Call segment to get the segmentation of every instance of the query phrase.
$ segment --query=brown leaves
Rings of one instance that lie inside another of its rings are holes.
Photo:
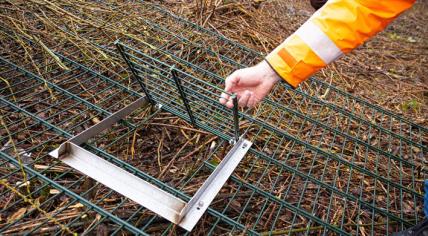
[[[23,217],[23,215],[27,212],[27,208],[21,208],[19,209],[9,217],[8,218],[7,222],[10,223],[15,221]]]

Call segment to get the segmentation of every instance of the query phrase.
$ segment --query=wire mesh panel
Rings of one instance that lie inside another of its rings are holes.
[[[140,81],[141,85],[147,93],[145,96],[166,107],[162,108],[171,112],[190,122],[197,127],[201,126],[212,133],[227,139],[228,138],[234,137],[235,127],[234,129],[235,122],[233,110],[225,108],[218,100],[219,94],[224,93],[228,94],[223,90],[201,79],[199,79],[177,68],[172,65],[168,65],[148,55],[120,43],[117,44],[121,51],[125,61],[130,65],[130,69],[135,72],[136,79]]]
[[[403,179],[402,171],[415,172],[420,166],[409,162],[397,156],[392,155],[351,135],[344,133],[330,126],[275,103],[270,103],[271,108],[266,104],[259,110],[276,111],[265,116],[261,115],[254,117],[244,114],[243,116],[260,129],[264,129],[271,132],[271,136],[262,149],[252,150],[260,156],[279,151],[284,154],[283,146],[287,140],[297,152],[297,156],[288,160],[293,153],[286,153],[286,161],[282,163],[292,171],[292,177],[291,182],[298,186],[304,185],[304,190],[297,201],[297,206],[311,206],[311,202],[306,198],[312,195],[315,199],[313,207],[308,209],[303,207],[303,212],[312,208],[312,212],[323,205],[317,202],[330,202],[324,211],[335,212],[340,209],[344,211],[352,201],[362,207],[372,210],[372,215],[360,216],[363,223],[374,215],[386,222],[390,218],[400,221],[404,224],[411,224],[389,212],[391,210],[401,211],[404,204],[410,203],[417,198],[416,202],[422,202],[422,195],[400,183],[396,183],[390,179]],[[270,135],[259,131],[253,140],[257,148],[265,135]],[[309,180],[315,182],[320,185],[317,191],[307,191]],[[402,192],[400,199],[390,199],[390,192]],[[331,199],[344,196],[344,202],[333,205]],[[327,197],[322,197],[323,193],[320,191],[323,186],[332,192],[327,192]],[[309,135],[299,136],[303,128],[310,130]],[[393,161],[399,161],[401,168],[391,168]],[[378,164],[390,161],[388,169]],[[354,183],[351,179],[359,179],[364,180],[365,178],[369,180]],[[297,174],[304,175],[303,179],[293,177]],[[272,155],[275,160],[281,160],[279,155]],[[377,191],[378,184],[382,187],[382,191]],[[364,151],[364,155],[358,155],[359,150]],[[297,134],[298,139],[290,134]],[[326,182],[333,182],[333,184],[326,184]],[[406,217],[412,218],[412,214]],[[418,208],[417,204],[412,207]],[[360,212],[365,211],[358,208]],[[281,123],[285,123],[283,128]],[[371,190],[372,185],[375,190]],[[346,219],[342,217],[342,221]]]
[[[75,101],[84,103],[85,99],[79,99],[79,93],[70,88],[61,88],[62,82],[56,81],[58,86],[46,87],[42,84],[35,83],[35,87],[30,87],[25,94],[19,92],[21,80],[40,79],[14,64],[2,58],[2,73],[17,73],[12,77],[16,83],[8,83],[8,87],[2,91],[1,103],[2,125],[2,140],[1,161],[2,179],[8,182],[2,182],[2,196],[17,197],[10,204],[6,204],[2,214],[7,221],[2,222],[1,233],[59,233],[102,231],[110,233],[121,233],[125,231],[142,234],[158,229],[159,224],[166,225],[165,228],[173,227],[165,221],[129,200],[62,164],[46,155],[46,150],[51,150],[87,125],[99,122],[97,116],[86,116],[93,110],[85,108],[84,104],[76,108],[82,113],[71,109]],[[176,194],[185,199],[195,191],[200,184],[213,170],[205,166],[208,162],[200,164],[205,158],[198,159],[193,156],[195,151],[184,153],[189,159],[181,162],[181,166],[175,165],[174,149],[181,153],[179,144],[187,139],[178,132],[174,132],[173,125],[169,126],[168,136],[174,138],[177,146],[162,149],[163,156],[159,163],[140,159],[148,157],[140,156],[148,148],[153,147],[153,139],[157,132],[153,129],[152,136],[137,143],[131,140],[142,135],[142,127],[133,127],[132,123],[142,119],[147,119],[145,115],[133,114],[133,122],[125,122],[89,142],[88,149],[113,163],[162,188]],[[49,107],[43,110],[46,115],[34,112],[31,106],[25,106],[25,101],[39,101],[44,98]],[[211,144],[212,136],[207,142],[199,135],[183,143],[197,151],[201,148],[199,142],[190,146],[189,142],[197,138],[207,144]],[[230,148],[220,144],[207,153],[203,150],[202,154],[211,156],[215,153],[224,151]],[[92,107],[104,110],[112,103],[91,103]],[[232,220],[224,219],[221,223],[244,229]],[[171,178],[171,172],[182,173],[180,182]],[[69,101],[63,104],[49,101],[55,97],[60,101]],[[40,209],[30,209],[31,204],[36,205],[40,203]],[[61,217],[69,211],[73,213],[68,217]],[[144,229],[137,229],[135,225],[144,226]],[[59,78],[67,81],[68,76]],[[34,215],[39,216],[36,220],[32,219]],[[182,190],[174,190],[170,185]],[[127,164],[134,159],[133,165]],[[20,96],[16,100],[11,97]],[[33,223],[33,227],[26,226]],[[152,170],[152,165],[157,167]],[[174,172],[169,167],[174,167]],[[162,168],[158,173],[157,168]],[[19,211],[24,208],[25,212]],[[97,74],[92,76],[102,76]]]
[[[158,115],[147,121],[149,112],[142,111],[93,140],[85,148],[186,200],[215,168],[228,148],[227,143],[233,135],[233,113],[217,103],[226,75],[236,69],[251,65],[263,58],[261,54],[176,16],[156,5],[135,1],[119,2],[97,1],[84,3],[58,0],[43,4],[35,2],[15,5],[17,11],[27,13],[21,22],[4,19],[0,68],[0,107],[2,119],[0,166],[2,195],[7,196],[0,226],[0,233],[49,232],[57,234],[73,232],[117,234],[126,232],[156,234],[183,233],[172,225],[129,200],[77,173],[45,155],[64,141],[145,94],[136,78],[129,77],[127,65],[116,49],[113,41],[120,39],[131,63],[156,101],[164,105],[165,110],[177,115],[191,124],[191,119],[171,70],[175,70],[195,119],[196,128],[178,122],[169,114]],[[292,90],[285,84],[278,84],[267,99],[253,110],[240,111],[240,132],[253,142],[252,148],[213,202],[194,232],[218,234],[344,234],[389,234],[419,222],[422,218],[422,181],[427,178],[428,129],[314,78],[298,89]],[[162,138],[176,141],[177,146],[158,146]],[[192,147],[187,154],[178,155],[181,146]],[[34,39],[41,39],[56,59]],[[39,202],[41,211],[25,200],[31,197],[34,206]],[[8,6],[0,10],[10,14],[14,7]],[[49,214],[57,218],[60,224],[49,219]],[[140,153],[157,153],[156,157]],[[20,162],[27,163],[22,170]],[[13,189],[26,196],[21,197]]]

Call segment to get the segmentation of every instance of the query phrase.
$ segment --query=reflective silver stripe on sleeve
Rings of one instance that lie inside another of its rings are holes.
[[[335,44],[319,27],[309,20],[301,26],[296,32],[295,34],[299,36],[314,52],[318,56],[327,64],[328,64],[344,54],[342,52]]]

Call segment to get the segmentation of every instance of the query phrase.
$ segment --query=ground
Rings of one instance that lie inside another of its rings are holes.
[[[211,30],[207,31],[189,22],[176,17],[156,5],[139,1],[25,0],[5,0],[0,5],[0,234],[137,234],[182,235],[183,230],[129,199],[73,169],[48,154],[66,140],[92,126],[145,94],[113,42],[120,40],[156,102],[163,105],[163,111],[144,107],[90,140],[82,147],[112,163],[187,201],[220,162],[230,148],[234,125],[231,112],[217,102],[226,76],[240,67],[254,65],[269,52],[303,23],[313,12],[307,1],[160,1],[156,3]],[[254,110],[240,110],[239,131],[254,144],[191,234],[237,235],[251,233],[265,235],[301,234],[314,235],[323,234],[384,235],[406,228],[423,219],[422,204],[423,180],[428,178],[427,161],[428,144],[427,113],[427,28],[424,24],[427,14],[427,3],[420,1],[383,32],[356,50],[315,75],[298,89],[292,90],[284,84],[278,84],[268,98]],[[178,72],[198,124],[193,127],[170,73],[173,68]],[[236,41],[256,50],[248,50]]]

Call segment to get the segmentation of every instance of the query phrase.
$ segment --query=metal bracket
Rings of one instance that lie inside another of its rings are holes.
[[[113,164],[79,146],[88,140],[101,132],[131,113],[136,109],[142,106],[147,106],[149,103],[146,98],[141,98],[131,104],[106,118],[99,123],[80,133],[62,144],[56,149],[49,153],[52,157],[57,158],[68,165],[130,199],[161,216],[169,221],[178,225],[188,231],[192,230],[229,177],[245,155],[251,146],[251,142],[241,137],[234,145],[221,162],[203,184],[193,197],[187,203],[165,191]]]
[[[115,123],[116,123],[137,109],[141,107],[146,107],[149,103],[145,97],[141,97],[132,103],[116,112],[112,114],[98,123],[94,125],[68,140],[62,144],[57,149],[53,150],[50,154],[52,156],[56,156],[60,157],[65,152],[67,143],[72,143],[78,146],[79,145],[86,142],[86,141],[110,127]]]
[[[252,144],[251,142],[241,137],[238,141],[226,155],[224,158],[200,188],[182,210],[180,214],[182,221],[178,224],[185,229],[191,231],[213,200],[242,159],[248,151]]]

